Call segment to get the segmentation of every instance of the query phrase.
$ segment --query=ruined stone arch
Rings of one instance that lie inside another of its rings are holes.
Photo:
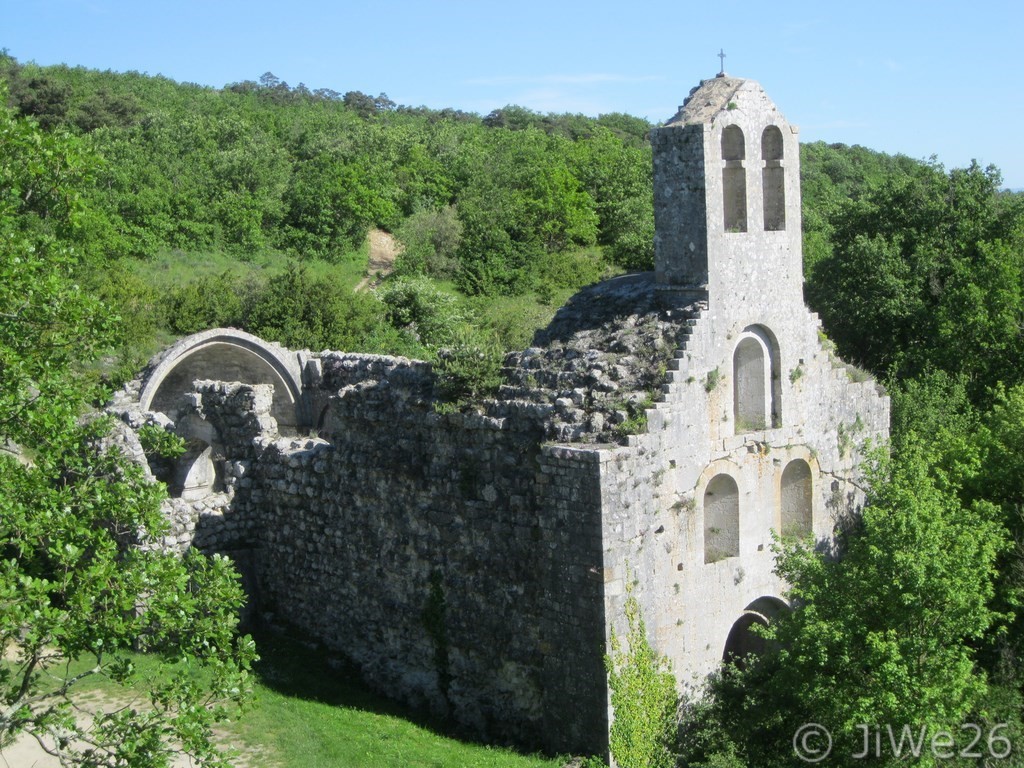
[[[763,222],[765,231],[784,231],[786,227],[785,179],[784,158],[784,144],[782,131],[778,126],[770,125],[763,130],[761,141]]]
[[[723,472],[713,476],[708,482],[703,494],[704,563],[712,563],[740,554],[739,487],[732,475]]]
[[[805,537],[813,533],[813,473],[810,464],[802,458],[797,458],[790,461],[785,467],[780,478],[780,532],[783,537]]]
[[[142,410],[163,412],[173,419],[183,410],[183,399],[192,389],[192,382],[196,380],[214,380],[252,384],[271,384],[274,388],[271,413],[283,433],[293,433],[305,424],[302,406],[301,366],[297,355],[245,332],[234,329],[213,329],[183,338],[152,363],[143,383],[139,398]]]
[[[744,657],[763,653],[767,646],[767,641],[754,630],[755,626],[767,626],[781,613],[790,609],[787,603],[779,598],[768,596],[762,596],[748,605],[740,616],[733,624],[727,637],[723,653],[723,662],[732,663],[742,667]]]
[[[723,212],[724,216],[723,225],[726,232],[747,232],[747,193],[745,160],[746,156],[744,133],[738,125],[729,125],[723,129],[721,139],[722,169]]]
[[[736,434],[781,426],[781,384],[778,342],[772,332],[763,325],[750,325],[740,335],[733,353],[733,421]]]

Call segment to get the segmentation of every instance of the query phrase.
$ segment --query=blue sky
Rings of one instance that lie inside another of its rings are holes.
[[[844,2],[642,0],[638,2],[505,0],[428,0],[279,2],[220,0],[0,0],[0,45],[21,61],[148,73],[217,87],[270,72],[291,84],[388,94],[396,103],[456,108],[483,114],[510,103],[544,112],[629,113],[660,122],[672,116],[690,88],[719,70],[718,50],[725,49],[728,74],[759,80],[790,122],[800,126],[802,141],[844,142],[923,159],[933,155],[948,168],[966,166],[972,159],[1001,168],[1006,186],[1024,189],[1024,155],[1018,138],[1024,130],[1024,4],[1020,0]]]

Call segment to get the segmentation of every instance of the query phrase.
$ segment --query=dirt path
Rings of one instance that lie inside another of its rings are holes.
[[[14,743],[0,751],[0,768],[60,768],[60,761],[46,752],[33,737],[23,733]],[[237,768],[268,768],[278,764],[263,747],[240,743],[223,731],[215,730],[215,741],[221,747],[235,752],[236,756],[231,760],[231,764]],[[108,711],[117,706],[117,702],[102,694],[90,691],[79,698],[78,703],[82,708],[81,717],[89,720],[89,713],[102,709]],[[173,768],[194,768],[195,764],[188,755],[179,755],[172,763]]]
[[[369,255],[367,275],[353,290],[357,292],[363,291],[373,286],[380,279],[392,271],[395,259],[401,251],[401,246],[391,234],[378,229],[373,229],[368,233],[369,249]]]

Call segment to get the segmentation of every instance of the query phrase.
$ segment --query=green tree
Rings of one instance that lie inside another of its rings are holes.
[[[651,150],[649,146],[634,146],[620,138],[621,133],[599,126],[590,136],[575,143],[570,152],[570,167],[595,202],[595,209],[599,219],[599,243],[609,246],[615,262],[630,270],[648,270],[653,268],[653,240],[654,234]]]
[[[953,476],[933,473],[926,453],[907,439],[898,462],[880,457],[870,473],[871,488],[863,515],[841,537],[842,552],[838,558],[803,543],[785,544],[779,554],[777,571],[791,586],[789,596],[795,610],[778,618],[767,634],[773,641],[764,655],[749,659],[746,671],[726,672],[712,689],[718,720],[749,766],[793,765],[793,734],[805,723],[820,723],[831,732],[834,743],[830,765],[860,764],[850,757],[863,749],[861,725],[945,729],[955,732],[966,716],[983,708],[988,692],[986,677],[976,664],[976,645],[1000,618],[991,607],[998,554],[1005,548],[1005,533],[994,505],[983,501],[963,506]]]
[[[976,166],[946,172],[938,164],[897,165],[891,173],[869,183],[856,197],[837,204],[818,234],[829,237],[829,245],[820,244],[806,288],[809,304],[818,311],[841,356],[893,379],[906,379],[936,368],[965,377],[973,402],[983,403],[986,390],[1002,377],[1020,378],[1021,322],[1024,317],[1022,257],[1024,250],[1024,209],[999,193],[1000,178],[996,169]]]
[[[326,280],[312,277],[302,264],[290,263],[284,272],[269,278],[265,287],[249,297],[249,305],[245,310],[245,329],[266,339],[275,341],[293,349],[334,350],[357,350],[367,347],[367,341],[383,326],[383,314],[379,303],[366,294],[341,291]]]
[[[242,593],[230,563],[222,558],[182,557],[138,545],[150,542],[167,528],[159,507],[163,488],[146,481],[141,470],[114,448],[102,449],[109,423],[81,418],[93,393],[76,371],[113,340],[116,320],[99,301],[83,293],[75,282],[76,260],[73,251],[52,233],[76,226],[81,190],[89,181],[79,142],[67,134],[42,134],[35,123],[15,117],[9,108],[0,105],[0,446],[0,636],[0,752],[21,734],[29,734],[69,765],[167,767],[173,752],[185,751],[207,766],[227,765],[212,743],[212,726],[229,713],[225,705],[246,698],[246,672],[253,656],[252,642],[235,636]],[[153,651],[163,662],[163,676],[151,682],[147,707],[123,707],[116,695],[94,715],[89,728],[76,716],[81,680],[99,675],[138,690],[142,684],[128,651]],[[34,190],[46,193],[54,202],[43,219],[58,218],[43,230],[34,224],[41,217],[31,204]]]
[[[461,269],[457,282],[467,294],[519,293],[529,285],[528,277],[536,263],[547,253],[570,247],[592,245],[596,241],[598,221],[592,198],[569,168],[565,157],[570,141],[558,136],[548,136],[536,128],[529,127],[522,130],[494,130],[484,135],[481,141],[464,146],[458,156],[459,174],[466,182],[457,205],[459,218],[464,227],[459,253]]]
[[[1007,632],[991,632],[985,648],[987,666],[995,678],[1008,684],[1024,685],[1021,662],[1024,657],[1024,532],[1024,411],[1024,384],[1007,388],[999,386],[994,389],[992,407],[976,418],[973,428],[963,434],[963,447],[953,450],[954,457],[964,456],[973,457],[976,469],[965,484],[964,497],[969,500],[983,499],[999,506],[1004,524],[1011,533],[1014,544],[1003,553],[1000,561],[996,606],[1014,615]]]
[[[394,217],[393,205],[374,187],[372,170],[365,161],[348,162],[326,151],[297,165],[283,199],[287,209],[284,219],[283,242],[300,254],[335,259],[360,247],[372,225]]]

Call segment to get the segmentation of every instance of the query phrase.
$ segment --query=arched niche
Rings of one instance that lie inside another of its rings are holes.
[[[765,326],[748,326],[741,334],[733,353],[733,417],[736,434],[781,426],[781,381],[779,367],[779,348],[774,336]]]
[[[747,232],[747,200],[745,158],[745,140],[741,127],[734,125],[724,127],[721,140],[721,148],[723,165],[722,176],[724,226],[725,232]]]
[[[737,483],[732,476],[722,473],[711,478],[706,487],[703,498],[704,534],[704,563],[711,563],[739,555],[739,493]]]
[[[763,215],[765,231],[784,231],[786,227],[785,174],[783,163],[784,157],[783,135],[779,127],[772,125],[764,129],[761,142]]]
[[[213,446],[201,440],[192,440],[185,453],[177,460],[174,481],[170,490],[172,495],[190,501],[197,500],[222,490],[222,468]]]
[[[318,437],[326,439],[330,433],[331,424],[330,421],[331,412],[329,404],[322,406],[316,424],[316,432]]]
[[[767,425],[768,402],[767,373],[769,367],[765,347],[756,337],[748,337],[740,340],[735,349],[733,362],[734,396],[734,418],[737,432],[764,429]]]
[[[192,391],[192,383],[197,380],[212,380],[253,384],[271,384],[274,388],[271,413],[283,433],[295,433],[303,422],[301,415],[301,373],[296,355],[247,333],[233,329],[215,329],[184,338],[160,357],[146,378],[140,396],[140,404],[144,410],[159,411],[176,420],[183,408],[185,395]]]
[[[742,668],[746,657],[763,653],[767,647],[767,640],[759,634],[755,627],[767,627],[781,613],[790,609],[785,602],[775,597],[765,596],[750,603],[732,626],[727,638],[723,654],[723,662],[734,664]]]
[[[813,533],[813,492],[812,473],[809,464],[802,459],[794,459],[787,464],[781,476],[780,487],[780,513],[781,536],[786,537],[806,537]]]
[[[190,501],[200,499],[212,493],[223,491],[223,450],[218,433],[211,423],[193,412],[178,420],[176,433],[186,441],[186,451],[174,462],[173,475],[167,487],[171,495]]]

